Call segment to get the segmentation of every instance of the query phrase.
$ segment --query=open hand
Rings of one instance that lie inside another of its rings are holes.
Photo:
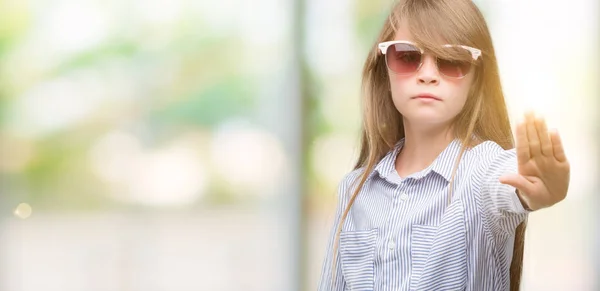
[[[544,118],[535,117],[533,113],[527,113],[524,121],[517,126],[516,135],[516,148],[518,164],[518,174],[511,174],[500,177],[500,182],[515,187],[525,207],[534,210],[551,206],[565,198],[567,193],[570,177],[570,166],[567,160],[560,137],[557,131],[548,132]]]

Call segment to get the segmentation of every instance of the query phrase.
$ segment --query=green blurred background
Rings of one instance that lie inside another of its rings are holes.
[[[0,0],[0,291],[139,290],[315,290],[333,211],[337,183],[352,167],[357,154],[360,119],[359,97],[362,64],[390,7],[391,1],[341,0],[200,0],[103,0]],[[598,192],[598,64],[599,7],[595,0],[552,1],[478,0],[493,34],[511,116],[516,123],[526,109],[533,108],[561,132],[573,169],[570,194],[563,204],[531,215],[526,248],[524,290],[596,290],[600,288]]]

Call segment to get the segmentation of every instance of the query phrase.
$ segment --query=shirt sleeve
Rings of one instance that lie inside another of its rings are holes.
[[[340,257],[339,242],[334,254],[334,248],[336,237],[337,229],[339,225],[341,217],[344,211],[350,196],[350,187],[353,181],[357,176],[357,171],[353,171],[345,176],[339,184],[338,187],[337,204],[334,221],[331,227],[330,233],[322,268],[318,287],[318,291],[341,291],[345,290],[345,281],[343,275]],[[335,266],[332,264],[335,256]]]
[[[524,207],[518,196],[516,188],[512,186],[500,183],[499,179],[502,175],[514,173],[518,173],[518,164],[515,149],[505,150],[495,143],[483,153],[486,156],[480,159],[482,161],[475,176],[479,181],[481,198],[484,210],[492,221],[493,225],[505,232],[509,233],[513,233],[516,227],[527,218],[527,216],[531,211],[524,208]]]

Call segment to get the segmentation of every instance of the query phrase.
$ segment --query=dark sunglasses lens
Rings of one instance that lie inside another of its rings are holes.
[[[408,44],[396,44],[389,46],[386,52],[386,62],[389,69],[390,70],[395,73],[404,75],[413,73],[417,71],[421,63],[422,57],[421,53],[418,48],[412,45]]]
[[[451,56],[451,59],[438,58],[437,63],[438,69],[440,73],[448,77],[455,78],[461,78],[465,76],[470,72],[472,65],[472,60],[471,53],[467,50],[463,48],[459,47],[448,47],[446,49],[449,56]]]
[[[439,72],[444,75],[448,77],[455,78],[461,78],[468,74],[471,68],[471,62],[467,61],[456,60],[452,60],[438,59],[437,62]]]

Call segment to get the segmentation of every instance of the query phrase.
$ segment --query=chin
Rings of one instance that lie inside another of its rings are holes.
[[[405,120],[409,123],[414,126],[428,126],[426,127],[435,126],[441,126],[449,123],[451,119],[447,116],[443,116],[439,114],[435,114],[423,113],[424,114],[419,114],[403,115]]]

